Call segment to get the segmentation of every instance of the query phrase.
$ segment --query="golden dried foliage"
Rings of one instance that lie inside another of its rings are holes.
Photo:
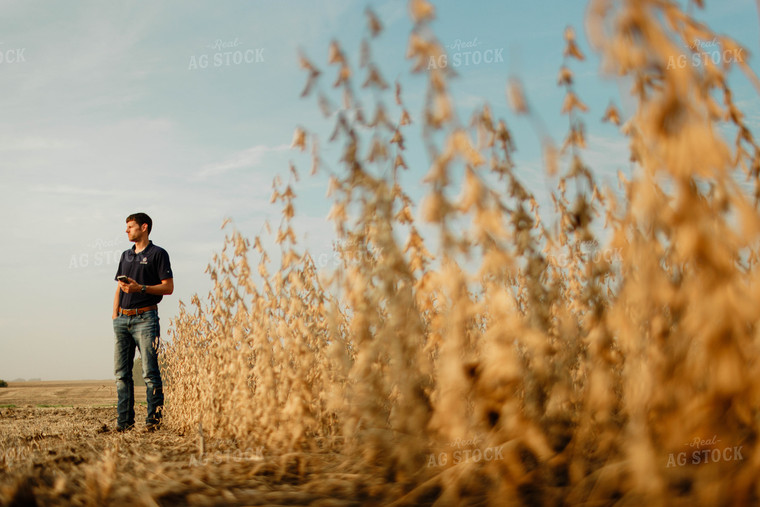
[[[294,191],[276,184],[274,199],[286,210],[277,235],[282,263],[273,274],[257,237],[259,283],[251,273],[248,241],[234,232],[208,269],[215,286],[204,303],[196,296],[172,325],[172,340],[163,353],[168,366],[167,421],[176,428],[194,432],[200,423],[209,438],[233,438],[242,446],[263,445],[267,452],[314,465],[331,453],[340,455],[340,468],[368,491],[403,504],[427,503],[548,504],[662,503],[675,495],[696,502],[752,503],[758,500],[756,447],[760,402],[760,310],[757,256],[760,223],[757,202],[741,190],[736,178],[743,170],[759,190],[760,152],[733,99],[722,67],[669,71],[667,61],[697,35],[708,41],[715,35],[673,3],[651,0],[593,1],[588,12],[588,32],[608,71],[634,79],[637,109],[622,128],[637,166],[619,192],[599,188],[583,157],[586,140],[582,114],[588,110],[574,86],[571,68],[585,58],[570,27],[558,82],[565,90],[568,134],[561,149],[542,138],[547,174],[558,184],[552,194],[556,221],[541,222],[535,198],[517,177],[511,156],[514,146],[505,121],[492,119],[489,107],[477,112],[469,129],[458,123],[444,69],[428,70],[428,97],[421,117],[412,122],[397,83],[394,91],[398,114],[386,111],[379,98],[372,124],[362,125],[361,106],[351,90],[355,74],[336,41],[328,54],[344,99],[331,142],[344,142],[343,171],[330,175],[330,188],[341,266],[323,279],[308,253],[298,254],[292,228]],[[399,183],[410,126],[420,124],[432,157],[421,215],[436,230],[436,248],[430,248],[412,213],[415,204]],[[414,25],[407,50],[413,72],[420,72],[441,47],[426,25],[435,13],[429,1],[412,0],[409,5]],[[693,441],[707,441],[698,452],[741,446],[743,459],[724,459],[696,466],[670,466],[669,458]],[[367,46],[362,49],[363,84],[381,96],[388,87]],[[513,78],[506,90],[517,113],[532,115],[521,85]],[[308,90],[318,86],[319,69],[303,58]],[[449,459],[455,442],[469,442],[467,459]],[[719,133],[726,122],[739,132],[732,147]],[[610,104],[603,119],[618,126],[621,114]],[[307,134],[299,127],[292,145],[305,150]],[[371,36],[382,30],[377,17],[368,13]],[[725,47],[737,44],[722,36]]]

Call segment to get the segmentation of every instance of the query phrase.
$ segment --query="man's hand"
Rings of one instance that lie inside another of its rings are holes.
[[[140,292],[142,286],[132,279],[128,277],[129,283],[118,281],[119,289],[126,293],[133,293]]]
[[[146,286],[146,293],[153,295],[172,295],[174,287],[173,279],[163,279],[159,285]],[[129,282],[118,282],[119,291],[120,290],[126,293],[136,293],[142,291],[142,285],[137,283],[134,279],[128,278]],[[118,308],[118,298],[115,303],[115,308]]]

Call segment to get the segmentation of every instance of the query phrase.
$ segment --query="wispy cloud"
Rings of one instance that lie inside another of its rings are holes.
[[[234,153],[222,161],[205,165],[196,175],[196,179],[204,179],[211,176],[217,176],[224,173],[238,169],[245,168],[251,168],[260,165],[265,155],[269,153],[282,152],[291,148],[285,144],[274,146],[259,145],[240,151]]]
[[[79,187],[68,185],[56,185],[52,186],[37,186],[30,188],[30,191],[38,193],[42,193],[66,195],[78,195],[99,196],[114,195],[117,193],[112,190],[104,190],[100,189]]]
[[[0,151],[31,151],[57,149],[65,149],[75,147],[79,143],[72,143],[71,141],[59,139],[42,137],[18,137],[16,138],[4,138],[0,139]]]

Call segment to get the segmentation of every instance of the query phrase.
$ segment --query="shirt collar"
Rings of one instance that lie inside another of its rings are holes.
[[[149,240],[149,242],[145,249],[138,253],[142,254],[148,251],[153,245],[152,240]],[[136,252],[136,244],[133,244],[132,248],[133,252]]]

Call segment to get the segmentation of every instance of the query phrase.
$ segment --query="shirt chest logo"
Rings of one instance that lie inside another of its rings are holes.
[[[148,263],[148,258],[143,256],[142,258],[141,256],[140,264],[147,265]]]

